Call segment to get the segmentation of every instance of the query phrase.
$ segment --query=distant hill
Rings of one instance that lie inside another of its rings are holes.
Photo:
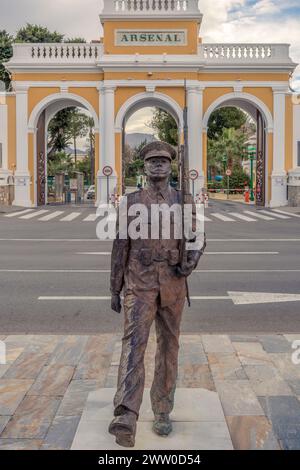
[[[126,134],[126,144],[128,144],[132,149],[140,145],[145,140],[149,143],[157,140],[158,139],[154,136],[150,134],[142,133],[133,133],[131,134]]]

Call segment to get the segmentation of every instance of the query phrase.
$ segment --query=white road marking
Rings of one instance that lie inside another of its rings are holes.
[[[35,210],[33,209],[28,209],[20,212],[16,212],[9,214],[7,214],[4,216],[10,218],[17,217],[24,215],[28,213],[31,213]]]
[[[270,221],[275,220],[274,218],[264,215],[261,214],[257,212],[249,211],[244,211],[245,214],[248,214],[259,219]]]
[[[203,254],[208,255],[279,255],[279,252],[206,252]]]
[[[82,214],[79,212],[74,212],[65,217],[60,220],[62,222],[70,222],[74,220],[80,215]]]
[[[290,217],[289,216],[285,216],[277,213],[264,210],[262,210],[258,211],[264,214],[270,215],[270,213],[273,217],[286,220],[286,219],[290,219]]]
[[[299,218],[300,218],[300,215],[298,214],[293,213],[284,211],[278,209],[274,209],[271,211],[278,213],[288,216]]]
[[[41,218],[39,218],[39,222],[40,221],[46,222],[54,219],[60,216],[65,212],[63,211],[57,211],[53,212],[46,216]]]
[[[78,269],[56,269],[58,270],[52,269],[17,269],[0,269],[0,273],[50,273],[68,273],[72,274],[83,273],[92,274],[97,273],[108,274],[112,271],[108,270]],[[210,274],[227,273],[238,273],[242,274],[255,273],[300,273],[300,269],[296,269],[260,270],[251,270],[247,269],[243,270],[233,270],[235,269],[227,270],[209,270],[196,270],[192,273]]]
[[[235,217],[244,221],[251,222],[256,222],[256,220],[245,215],[238,213],[230,212],[229,214],[234,217]]]
[[[227,252],[205,252],[205,255],[277,255],[280,253],[278,252],[231,252],[225,251]],[[111,252],[78,252],[77,255],[84,255],[103,256],[111,256]]]
[[[41,211],[36,211],[33,213],[28,214],[21,217],[20,218],[20,219],[27,220],[32,219],[36,217],[38,217],[49,212],[49,210],[39,210]]]
[[[228,294],[232,300],[235,305],[247,305],[272,303],[295,302],[300,302],[300,294],[272,293],[250,292],[228,292]]]
[[[219,213],[211,213],[210,215],[222,221],[227,222],[234,222],[235,220],[224,215]]]
[[[100,273],[104,274],[108,274],[112,271],[108,270],[91,270],[77,269],[79,270],[73,269],[58,270],[52,269],[53,270],[41,269],[33,269],[29,270],[21,269],[0,269],[0,273],[51,273],[49,274],[54,273],[58,274],[59,273],[70,273],[68,274],[76,273],[74,274],[80,273],[85,274],[85,273],[89,274]]]
[[[112,242],[112,240],[100,240],[97,238],[82,239],[72,238],[67,239],[51,238],[53,239],[45,238],[41,239],[35,238],[0,238],[0,241],[5,242],[53,242],[57,243],[66,242]],[[211,238],[206,241],[211,242],[221,243],[226,242],[268,242],[266,243],[273,242],[300,242],[300,238],[269,238],[265,239],[255,238],[241,238],[219,239],[215,239]]]
[[[98,214],[91,214],[82,221],[87,222],[92,222],[96,221],[99,216]]]
[[[111,254],[111,252],[79,252],[75,254],[80,255],[85,255],[102,256],[110,256]]]
[[[249,305],[273,303],[296,302],[300,302],[300,294],[269,293],[250,292],[228,292],[228,296],[191,296],[191,300],[204,301],[210,301],[231,300],[236,305]],[[40,301],[88,301],[86,300],[95,301],[107,301],[111,299],[111,296],[41,296],[37,299]]]
[[[200,214],[196,217],[200,219],[198,220],[201,222],[205,221],[203,222],[211,222],[212,220],[208,218],[208,217],[201,214]]]

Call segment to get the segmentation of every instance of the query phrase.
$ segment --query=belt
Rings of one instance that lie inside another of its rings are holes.
[[[154,250],[149,249],[133,250],[130,251],[130,256],[134,259],[138,259],[143,265],[148,266],[153,262],[162,262],[167,261],[171,265],[175,265],[179,263],[179,250],[175,249],[176,250],[170,250],[163,248],[159,253]]]

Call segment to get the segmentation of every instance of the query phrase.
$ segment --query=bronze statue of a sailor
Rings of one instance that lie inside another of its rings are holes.
[[[114,242],[112,255],[111,280],[112,310],[121,313],[121,292],[124,291],[124,304],[125,322],[117,390],[114,399],[114,418],[109,427],[109,432],[115,436],[118,444],[125,447],[133,447],[135,443],[136,427],[143,395],[145,378],[144,357],[151,326],[155,320],[157,343],[157,350],[155,360],[155,372],[151,392],[151,400],[154,417],[153,431],[164,437],[172,432],[172,424],[169,416],[173,408],[178,368],[179,337],[181,320],[187,294],[187,278],[197,266],[205,247],[187,251],[184,263],[181,262],[181,239],[175,238],[174,229],[175,220],[171,212],[170,223],[170,238],[164,238],[160,227],[158,237],[139,238],[119,237],[120,220],[117,224],[117,236]],[[169,184],[172,160],[176,159],[176,152],[172,146],[163,142],[154,142],[145,146],[141,153],[148,182],[146,188],[127,195],[127,212],[135,204],[144,205],[150,212],[152,205],[164,206],[182,205],[182,191],[174,189]],[[191,195],[189,201],[194,202]],[[131,221],[128,216],[127,225]]]

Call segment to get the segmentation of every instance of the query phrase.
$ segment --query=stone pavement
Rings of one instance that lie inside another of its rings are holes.
[[[0,450],[7,449],[41,449],[50,450],[71,448],[88,398],[101,389],[111,389],[116,387],[117,375],[121,346],[121,335],[107,334],[92,336],[35,336],[31,335],[7,336],[0,334],[0,364],[3,358],[2,352],[6,344],[6,365],[0,365]],[[300,340],[300,334],[290,335],[181,335],[181,342],[178,381],[178,389],[197,389],[205,399],[212,391],[220,402],[234,449],[300,449],[300,365],[293,364],[292,355],[295,351],[292,347],[293,341]],[[146,387],[150,388],[153,375],[155,344],[155,337],[151,335],[145,359],[146,373]],[[176,413],[185,413],[183,400],[179,398]],[[211,441],[208,446],[217,447],[216,434],[211,432]],[[215,404],[209,406],[207,416],[213,417]],[[112,391],[108,391],[113,399]]]

